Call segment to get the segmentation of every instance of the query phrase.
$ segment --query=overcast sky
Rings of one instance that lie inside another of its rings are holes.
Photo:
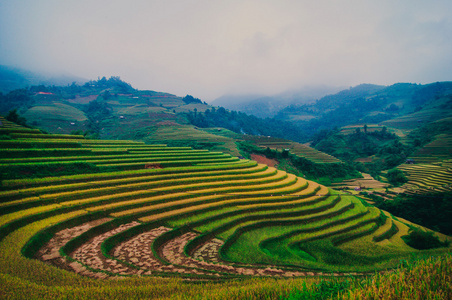
[[[286,1],[282,0],[255,1],[241,0],[179,0],[123,0],[0,0],[0,64],[14,66],[37,71],[70,74],[93,80],[100,76],[119,76],[137,88],[167,92],[182,96],[190,94],[208,102],[226,93],[249,93],[272,94],[311,85],[353,86],[361,83],[390,84],[398,82],[426,83],[452,80],[452,1],[448,0],[315,0]]]

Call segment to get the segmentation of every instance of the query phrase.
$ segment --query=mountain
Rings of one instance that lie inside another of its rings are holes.
[[[89,81],[82,85],[74,84],[63,86],[32,86],[25,90],[12,92],[0,97],[0,113],[5,114],[10,110],[16,108],[31,124],[52,132],[69,133],[74,130],[91,131],[103,138],[135,138],[143,134],[143,128],[149,127],[151,133],[157,124],[164,122],[181,125],[193,125],[200,128],[215,127],[223,127],[240,134],[249,134],[284,138],[304,143],[309,141],[323,129],[329,130],[346,126],[361,124],[381,124],[402,130],[411,130],[420,126],[449,116],[448,99],[443,96],[452,93],[452,82],[440,82],[424,85],[408,83],[399,83],[389,86],[363,84],[324,96],[315,101],[314,96],[335,88],[322,87],[291,91],[274,96],[250,95],[224,96],[212,104],[229,103],[229,111],[222,107],[216,108],[188,95],[184,98],[162,92],[137,90],[117,77],[103,78],[96,81]],[[43,80],[32,73],[16,72],[4,67],[3,82],[7,81],[24,84],[28,82]],[[261,117],[276,116],[264,120],[248,114],[234,111],[238,107],[247,108]],[[281,107],[289,103],[289,106],[276,112]],[[17,85],[11,84],[10,88]]]
[[[364,84],[322,98],[313,103],[303,104],[293,104],[278,112],[275,118],[292,122],[305,130],[311,136],[323,129],[329,130],[338,127],[356,124],[378,124],[385,122],[389,125],[391,120],[406,116],[430,107],[435,107],[435,102],[445,95],[452,93],[452,82],[439,82],[425,85],[406,83],[399,83],[389,86],[384,86]],[[436,108],[429,112],[424,114],[430,116],[429,121],[437,119],[436,113],[445,114]],[[403,126],[419,127],[420,123],[410,121],[410,125]],[[401,123],[396,121],[390,124],[398,128],[396,123]]]
[[[82,78],[71,75],[54,75],[48,76],[27,70],[9,66],[0,65],[0,92],[5,93],[12,91],[17,89],[24,88],[36,85],[42,85],[53,86],[51,85],[62,86],[74,83],[82,83],[88,81]]]
[[[225,95],[214,100],[211,105],[216,106],[220,106],[228,109],[242,112],[262,118],[270,117],[274,117],[279,111],[292,104],[302,104],[309,103],[328,94],[337,92],[342,89],[338,87],[322,86],[316,86],[314,87],[306,87],[296,90],[291,90],[275,95],[270,96],[257,94],[239,95]]]

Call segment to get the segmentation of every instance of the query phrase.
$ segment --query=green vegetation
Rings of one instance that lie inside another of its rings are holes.
[[[382,127],[381,130],[369,131],[362,131],[357,126],[353,133],[348,134],[344,134],[338,130],[326,131],[320,132],[314,139],[312,144],[316,149],[327,153],[350,163],[357,161],[362,158],[372,157],[371,162],[365,164],[360,168],[368,168],[367,172],[373,174],[368,169],[381,171],[382,170],[392,168],[404,162],[411,152],[413,151],[411,147],[405,145],[400,142],[400,138],[394,134],[389,132],[386,127]]]
[[[349,292],[338,299],[438,299],[446,299],[450,298],[452,294],[452,290],[448,282],[451,278],[452,258],[450,254],[442,257],[431,257],[418,261],[406,261],[400,270],[383,274],[377,274],[361,282],[356,282],[351,285]]]
[[[31,92],[25,89],[19,89],[8,92],[10,93],[4,95],[0,92],[0,111],[1,115],[6,115],[10,111],[15,111],[20,114],[23,113],[23,110],[32,107],[34,103],[34,101],[31,96]]]
[[[159,144],[164,143],[170,146],[180,147],[181,146],[187,146],[196,149],[205,149],[213,151],[219,151],[230,154],[238,157],[240,154],[235,145],[235,139],[215,134],[215,132],[208,132],[191,127],[193,126],[183,125],[178,126],[158,126],[152,134],[142,139],[147,143],[152,144]]]
[[[450,238],[391,215],[353,196],[336,192],[308,179],[324,182],[358,176],[352,166],[306,146],[277,138],[243,136],[221,128],[200,130],[188,124],[187,118],[201,122],[211,113],[213,120],[229,123],[233,127],[253,120],[237,113],[210,109],[198,99],[188,95],[184,98],[150,91],[137,91],[117,78],[103,78],[84,85],[45,89],[34,87],[30,98],[48,103],[64,100],[59,109],[68,106],[87,117],[87,123],[68,122],[76,115],[61,115],[66,123],[55,137],[0,119],[0,168],[2,172],[0,198],[0,298],[144,298],[291,299],[303,297],[363,298],[363,293],[377,299],[389,290],[403,298],[408,289],[413,296],[413,286],[387,281],[385,276],[411,277],[413,271],[430,272],[425,276],[436,280],[437,284],[419,283],[419,295],[431,298],[430,290],[448,298],[450,277]],[[376,151],[366,144],[378,140],[378,153],[387,166],[395,164],[410,146],[381,127],[364,126],[363,131],[342,132],[359,140],[354,146],[358,154]],[[448,233],[447,213],[451,202],[447,194],[440,202],[419,200],[419,206],[393,201],[394,207],[407,213],[426,212],[441,223],[427,227]],[[277,159],[281,166],[297,174],[292,174],[240,158],[238,149],[244,157],[256,153]],[[427,169],[414,165],[410,171],[387,171],[387,179],[399,182],[400,172],[405,172],[409,180]],[[86,139],[87,136],[118,138],[133,134],[146,141]],[[370,273],[396,268],[402,260],[407,268],[384,275]],[[290,129],[281,122],[272,129],[279,133]],[[392,114],[401,109],[386,102],[387,113]],[[435,165],[443,178],[450,166]],[[427,182],[445,183],[438,178],[425,176]],[[210,148],[217,152],[193,149],[187,146]],[[376,205],[382,207],[390,202],[376,199]],[[422,257],[431,257],[424,263],[412,263]],[[189,107],[194,109],[186,115],[177,113]],[[262,124],[258,119],[253,125],[265,127],[274,123]],[[382,98],[372,97],[371,103],[384,102]],[[119,278],[123,280],[96,280],[100,278]],[[162,145],[167,137],[173,145]],[[221,154],[223,146],[230,154]],[[434,259],[439,254],[443,262]],[[440,271],[432,272],[432,265]]]
[[[326,299],[334,296],[334,298],[338,297],[345,292],[350,289],[352,283],[348,280],[335,280],[330,280],[332,281],[323,280],[318,283],[315,283],[309,286],[305,283],[303,284],[301,290],[297,288],[290,292],[290,295],[280,299],[289,300],[307,300]]]
[[[395,186],[399,186],[407,182],[408,182],[408,180],[402,171],[398,169],[390,169],[385,175],[387,179],[389,182],[390,183]]]
[[[435,230],[448,235],[452,235],[452,221],[450,217],[450,212],[452,209],[452,193],[437,193],[439,194],[409,195],[401,195],[390,201],[385,201],[378,197],[374,197],[375,205],[381,209],[385,210],[395,215],[411,221],[415,223]]]
[[[261,148],[268,148],[271,150],[277,150],[283,153],[288,152],[295,155],[319,164],[326,163],[340,163],[341,161],[335,157],[329,155],[323,152],[318,151],[315,149],[302,144],[298,143],[285,139],[268,137],[264,136],[257,136],[245,135],[241,138],[245,141]]]
[[[432,194],[447,193],[452,190],[451,180],[452,178],[451,160],[444,160],[444,161],[431,164],[406,164],[398,166],[397,168],[403,171],[408,180],[408,182],[403,186],[405,189],[405,193],[410,194]]]
[[[15,143],[15,149],[8,150],[9,158],[0,159],[0,165],[5,169],[0,196],[2,212],[0,219],[0,235],[5,238],[34,222],[41,222],[39,234],[33,233],[23,241],[29,241],[21,251],[28,256],[40,257],[39,250],[62,230],[74,230],[79,226],[108,217],[108,221],[95,225],[84,233],[76,235],[59,246],[68,260],[80,263],[91,272],[89,276],[133,276],[140,270],[148,273],[133,260],[118,257],[114,251],[130,238],[135,238],[164,226],[167,233],[157,235],[149,242],[160,265],[177,265],[168,269],[158,269],[156,275],[206,279],[254,276],[306,276],[306,269],[315,272],[366,271],[394,266],[394,258],[404,257],[411,252],[401,249],[395,252],[393,247],[382,247],[378,254],[369,256],[352,254],[337,247],[367,237],[380,241],[385,239],[381,227],[387,223],[378,209],[367,206],[354,197],[332,194],[327,188],[308,180],[245,160],[240,160],[229,155],[184,147],[169,147],[159,144],[149,145],[139,142],[115,140],[88,140],[80,136],[57,135],[49,145],[38,131],[30,131],[24,136],[15,129],[5,129],[4,133],[13,138],[4,142]],[[237,145],[247,153],[255,151],[288,162],[310,176],[347,176],[347,169],[335,163],[315,164],[305,158],[267,148],[263,149],[243,141]],[[117,271],[113,265],[109,267],[96,265],[75,253],[92,239],[104,235],[112,236],[105,243],[103,255],[111,258],[119,266],[126,262],[127,271]],[[207,257],[198,262],[191,257],[200,255],[198,250],[209,244],[212,239],[221,239],[223,246],[215,251],[224,260],[230,260],[230,265],[212,265]],[[170,243],[179,244],[185,258],[181,261],[168,254]],[[73,168],[78,164],[93,167],[89,170]],[[60,217],[58,223],[46,223],[47,219]],[[387,237],[399,243],[404,241],[387,233]],[[66,147],[57,149],[47,148],[59,143]],[[184,240],[185,234],[193,234],[192,239]],[[28,158],[14,152],[26,151]],[[81,269],[65,266],[85,275]],[[261,267],[262,262],[272,268]],[[245,262],[246,268],[237,267]],[[276,244],[286,246],[274,248]]]
[[[14,110],[9,111],[5,118],[7,120],[15,123],[19,125],[26,126],[27,126],[26,121],[26,120],[23,116],[19,116],[18,112],[17,114],[17,109],[12,109]]]
[[[408,245],[416,249],[422,250],[427,249],[446,247],[449,245],[449,241],[442,242],[435,236],[434,236],[433,232],[425,231],[415,228],[410,228],[409,235],[405,236],[404,235],[404,239]]]
[[[234,111],[230,112],[221,107],[217,109],[213,108],[205,111],[204,113],[190,112],[187,116],[190,123],[201,128],[214,127],[222,127],[237,133],[242,133],[254,135],[259,135],[272,136],[282,138],[287,138],[296,141],[301,141],[305,135],[302,130],[285,121],[277,120],[270,118],[262,119],[239,112]]]
[[[361,176],[351,165],[334,161],[327,163],[315,163],[311,153],[310,160],[300,155],[293,154],[289,151],[284,150],[280,151],[271,149],[268,147],[264,149],[248,142],[238,142],[237,144],[244,157],[250,157],[250,154],[255,153],[263,155],[269,158],[276,158],[281,166],[286,166],[287,170],[296,171],[299,176],[303,176],[311,180],[318,181],[325,184],[331,184],[331,182],[337,182],[346,179],[359,177]],[[319,152],[314,155],[324,156]]]
[[[362,84],[332,95],[326,96],[310,104],[293,104],[280,111],[275,118],[281,120],[288,120],[302,128],[308,137],[318,134],[323,130],[331,130],[349,125],[364,124],[381,124],[393,128],[412,130],[426,123],[441,119],[451,115],[450,96],[452,92],[452,82],[438,82],[425,85],[421,85],[406,83],[399,83],[389,86],[380,86],[368,84]]]

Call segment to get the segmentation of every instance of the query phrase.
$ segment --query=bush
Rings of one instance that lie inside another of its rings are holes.
[[[407,245],[416,249],[421,250],[437,248],[445,247],[449,247],[449,241],[442,242],[431,232],[423,231],[419,229],[415,228],[410,228],[409,235],[402,237]]]
[[[395,186],[399,186],[407,182],[408,182],[408,180],[402,171],[394,168],[395,169],[391,169],[387,172],[386,177],[391,184]]]
[[[6,120],[7,120],[23,126],[27,126],[26,121],[26,119],[18,114],[17,111],[17,109],[12,109],[14,110],[9,111],[6,117],[5,116]]]
[[[437,193],[439,194],[415,195],[409,195],[411,196],[401,195],[397,196],[393,201],[385,201],[381,198],[373,197],[373,195],[368,195],[376,202],[375,205],[379,208],[387,211],[392,214],[411,221],[412,222],[442,233],[448,235],[452,235],[452,220],[450,217],[450,212],[452,209],[452,193]]]

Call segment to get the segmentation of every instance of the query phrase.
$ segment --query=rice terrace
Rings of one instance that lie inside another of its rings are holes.
[[[452,1],[332,1],[289,0],[191,1],[124,0],[106,1],[0,0],[0,300],[126,299],[185,300],[452,300]]]
[[[0,232],[1,296],[8,298],[147,298],[183,298],[200,297],[224,299],[252,299],[288,297],[301,293],[303,283],[308,292],[329,285],[340,290],[358,284],[346,278],[370,278],[376,271],[379,276],[393,276],[391,271],[403,261],[414,269],[420,267],[415,263],[406,263],[416,257],[435,257],[447,252],[449,237],[435,233],[444,244],[443,248],[428,250],[415,250],[402,239],[413,228],[426,229],[374,207],[354,196],[335,191],[320,184],[254,161],[217,152],[123,140],[90,140],[81,135],[47,134],[15,124],[2,118],[0,131],[2,135],[0,167],[2,174]],[[352,299],[361,297],[358,290],[348,296]],[[451,260],[447,257],[434,263],[441,264]]]
[[[103,78],[80,85],[54,86],[33,86],[0,94],[0,197],[0,299],[371,299],[452,299],[452,217],[452,154],[450,150],[452,117],[452,83],[374,85],[364,84],[319,99],[311,104],[293,105],[273,118],[262,118],[208,104],[190,95],[180,97],[167,93],[135,89],[118,77]],[[283,119],[286,114],[313,114],[305,121]]]

